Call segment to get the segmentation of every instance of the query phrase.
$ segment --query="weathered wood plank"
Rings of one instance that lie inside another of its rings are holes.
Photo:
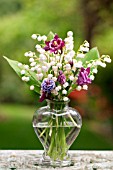
[[[71,151],[69,152],[74,162],[74,165],[69,168],[66,167],[62,168],[55,168],[55,170],[94,170],[113,170],[113,151],[79,151],[75,150],[77,151]],[[0,170],[18,169],[25,170],[44,170],[48,170],[48,168],[40,167],[38,164],[41,157],[42,157],[43,151],[35,150],[1,150],[0,153]],[[54,170],[54,168],[49,168],[49,170]]]

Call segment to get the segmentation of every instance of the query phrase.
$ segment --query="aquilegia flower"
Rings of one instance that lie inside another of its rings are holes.
[[[60,38],[59,38],[57,34],[53,37],[55,38],[50,41],[46,41],[45,44],[46,42],[46,46],[44,47],[45,51],[50,51],[52,53],[53,52],[55,54],[59,53],[58,52],[62,53],[62,50],[65,45],[65,42]]]
[[[57,81],[62,85],[66,82],[66,77],[60,69]]]
[[[95,77],[95,75],[98,71],[98,66],[105,67],[106,67],[106,62],[109,63],[111,62],[110,56],[106,55],[99,56],[99,53],[96,47],[91,49],[90,51],[89,47],[89,43],[85,40],[82,45],[81,44],[79,48],[75,53],[74,48],[73,33],[74,32],[70,31],[68,33],[67,31],[67,36],[63,41],[57,34],[53,34],[51,31],[48,36],[36,34],[33,34],[32,37],[36,42],[37,40],[36,48],[36,52],[29,51],[25,53],[25,57],[28,57],[29,63],[28,65],[15,61],[13,61],[5,57],[9,63],[21,78],[21,79],[29,85],[30,85],[30,90],[33,90],[39,94],[40,94],[40,101],[44,101],[43,100],[48,98],[52,100],[62,100],[66,101],[68,96],[72,90],[82,90],[82,89],[86,90],[88,89],[88,85],[91,84]]]
[[[78,85],[82,86],[86,84],[86,85],[91,83],[91,79],[88,77],[90,73],[90,67],[86,68],[88,69],[82,68],[81,69],[78,76],[77,83]]]
[[[53,80],[49,79],[44,79],[41,85],[42,91],[45,92],[50,93],[55,87],[55,82]]]

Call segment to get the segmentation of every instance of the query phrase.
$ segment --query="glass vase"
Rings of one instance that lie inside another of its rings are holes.
[[[80,115],[77,110],[68,106],[69,100],[65,102],[63,101],[55,101],[47,100],[47,106],[46,106],[40,108],[34,113],[33,118],[33,127],[37,136],[42,144],[44,148],[44,151],[42,159],[40,160],[40,164],[43,166],[62,167],[69,166],[73,165],[70,157],[68,153],[68,151],[70,147],[73,143],[77,137],[80,131],[82,124],[82,119]]]

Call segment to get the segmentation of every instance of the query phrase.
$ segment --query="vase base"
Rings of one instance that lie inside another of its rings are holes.
[[[43,167],[55,167],[53,168],[58,167],[67,167],[75,165],[74,164],[72,160],[70,159],[69,155],[63,160],[52,160],[49,156],[45,156],[45,154],[42,159],[40,159],[39,165]]]

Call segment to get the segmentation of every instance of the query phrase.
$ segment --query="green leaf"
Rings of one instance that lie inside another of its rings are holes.
[[[92,48],[88,53],[87,52],[84,58],[75,58],[79,61],[82,61],[83,65],[87,62],[85,61],[95,60],[99,58],[100,58],[99,52],[97,48],[98,47],[96,47]]]
[[[47,41],[51,41],[54,37],[55,36],[53,32],[50,31],[47,37]]]
[[[7,61],[9,64],[14,70],[18,75],[20,78],[21,76],[21,72],[20,74],[21,70],[20,67],[18,65],[19,62],[14,60],[8,59],[7,57],[3,56]]]
[[[25,82],[29,85],[34,85],[35,87],[34,91],[40,94],[40,90],[41,82],[37,80],[35,73],[29,70],[26,70],[26,72],[25,76],[29,76],[30,78],[31,79],[27,82]],[[3,56],[7,61],[9,64],[21,79],[23,75],[21,75],[21,73],[22,67],[21,69],[18,65],[19,62],[14,60],[8,59],[7,57]]]

